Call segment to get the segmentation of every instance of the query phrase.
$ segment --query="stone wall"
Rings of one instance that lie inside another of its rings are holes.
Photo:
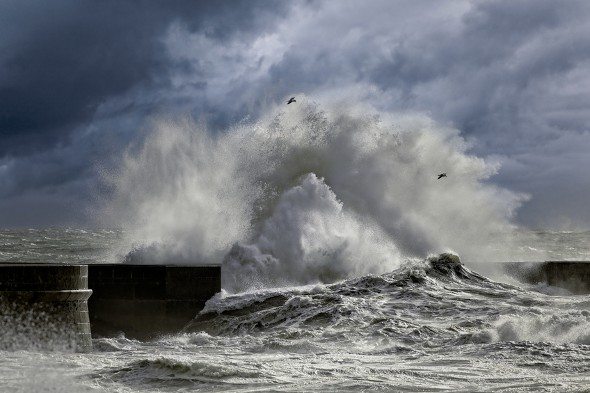
[[[545,284],[565,289],[574,294],[590,294],[590,261],[548,261],[544,262],[524,262],[504,263],[504,267],[507,272],[523,282],[531,284]]]
[[[91,335],[87,302],[92,292],[88,289],[87,280],[88,268],[84,265],[12,265],[0,265],[0,337],[0,348],[9,349],[28,349],[33,348],[47,350],[53,349],[83,351],[91,349]]]
[[[220,266],[169,266],[113,264],[109,265],[89,265],[89,285],[94,292],[89,301],[90,319],[94,336],[110,336],[122,331],[128,338],[151,339],[163,334],[177,332],[195,317],[204,306],[206,301],[221,290],[221,279]]]

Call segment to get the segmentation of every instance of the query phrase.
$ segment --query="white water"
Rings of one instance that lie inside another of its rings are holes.
[[[554,258],[584,258],[590,255],[588,233],[528,233],[516,230],[510,218],[525,198],[485,182],[499,167],[468,154],[468,146],[456,130],[438,126],[425,117],[382,114],[362,107],[315,105],[298,96],[298,105],[271,108],[264,118],[214,135],[191,120],[158,123],[142,145],[130,149],[117,173],[106,176],[116,191],[105,212],[105,224],[123,228],[107,236],[91,231],[0,231],[0,257],[10,260],[82,260],[94,252],[96,261],[130,259],[147,263],[223,263],[223,291],[214,297],[185,330],[147,343],[120,337],[93,339],[94,351],[84,354],[68,353],[58,346],[53,353],[34,345],[19,350],[10,346],[0,347],[0,390],[29,392],[282,391],[529,391],[586,391],[590,383],[590,303],[588,296],[573,296],[547,288],[521,288],[488,280],[468,270],[438,269],[422,258],[429,254],[452,249],[473,269],[486,271],[486,261],[509,259],[542,259],[546,252]],[[117,241],[109,257],[98,256],[100,249]],[[448,178],[435,180],[439,172],[447,172]]]
[[[264,117],[255,122],[244,122],[225,132],[213,134],[204,127],[189,120],[158,122],[144,144],[129,151],[119,172],[109,178],[117,194],[109,204],[106,223],[124,228],[127,235],[113,257],[120,260],[124,256],[148,263],[224,263],[224,287],[229,290],[240,290],[250,287],[327,282],[369,273],[383,273],[397,267],[405,260],[445,251],[457,252],[467,264],[483,267],[483,262],[518,258],[515,231],[510,219],[524,197],[485,182],[499,167],[468,153],[468,145],[456,130],[440,126],[423,116],[386,114],[367,107],[325,103],[320,106],[300,96],[296,105],[272,107]],[[435,179],[441,171],[449,176],[441,180]]]
[[[70,353],[58,346],[53,351],[41,350],[34,345],[20,349],[0,347],[0,391],[15,392],[227,392],[279,391],[296,392],[320,391],[326,392],[391,391],[418,392],[587,392],[590,381],[590,296],[552,296],[489,280],[466,269],[448,264],[435,265],[428,261],[414,261],[383,275],[368,275],[335,283],[259,290],[237,294],[220,293],[208,302],[207,306],[183,331],[148,342],[127,339],[123,336],[94,339],[92,352],[82,354]]]

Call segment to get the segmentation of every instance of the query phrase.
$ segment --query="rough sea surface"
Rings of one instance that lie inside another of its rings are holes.
[[[50,351],[36,349],[33,342],[29,348],[0,350],[0,392],[85,392],[268,391],[449,391],[590,392],[590,295],[576,296],[541,286],[527,287],[493,281],[449,260],[440,264],[425,260],[409,262],[386,274],[361,276],[333,283],[258,290],[235,294],[219,293],[184,331],[149,342],[130,340],[124,337],[94,339],[91,353],[74,353],[58,345]],[[0,258],[2,262],[104,262],[110,246],[120,238],[120,232],[65,229],[6,231],[0,231]],[[543,251],[553,259],[589,259],[590,233],[539,232],[530,236],[530,243],[523,246]],[[3,339],[9,338],[9,332],[3,331]]]
[[[109,250],[120,236],[120,231],[112,230],[96,230],[65,228],[55,228],[31,229],[0,229],[0,263],[54,263],[58,264],[93,263],[108,263],[107,255]]]

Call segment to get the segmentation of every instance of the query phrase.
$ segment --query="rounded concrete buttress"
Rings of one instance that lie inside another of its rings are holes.
[[[19,349],[26,348],[86,351],[91,349],[91,335],[87,302],[92,292],[88,287],[88,267],[84,265],[49,265],[1,264],[0,269],[0,326],[0,349]]]

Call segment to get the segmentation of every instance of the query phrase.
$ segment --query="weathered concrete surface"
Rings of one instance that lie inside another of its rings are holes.
[[[110,264],[108,265],[89,265],[89,285],[94,292],[89,301],[90,318],[93,334],[97,336],[110,336],[122,331],[128,338],[151,339],[163,334],[176,332],[193,319],[204,306],[206,301],[221,290],[221,275],[220,266],[172,266]]]
[[[2,264],[0,268],[0,331],[0,347],[12,349],[26,348],[53,349],[70,349],[84,351],[91,349],[91,335],[87,301],[93,291],[88,289],[87,280],[88,268],[84,265],[42,265],[20,264]]]
[[[565,289],[574,294],[590,294],[590,261],[548,261],[544,262],[522,262],[504,263],[505,271],[512,275],[522,282],[532,284],[545,284]]]

